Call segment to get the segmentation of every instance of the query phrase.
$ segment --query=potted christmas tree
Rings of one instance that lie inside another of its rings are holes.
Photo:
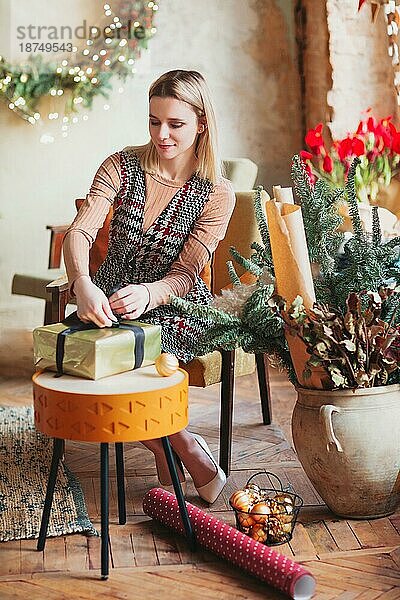
[[[350,167],[346,188],[332,189],[322,178],[312,183],[300,157],[294,157],[292,172],[297,201],[301,208],[311,267],[313,291],[300,290],[297,297],[284,297],[282,282],[292,280],[288,264],[280,262],[271,215],[275,209],[267,203],[267,220],[259,189],[255,191],[255,212],[263,244],[252,244],[253,254],[247,259],[232,249],[234,259],[257,278],[251,286],[242,285],[232,263],[227,264],[233,285],[209,306],[195,306],[179,298],[172,298],[172,303],[183,311],[194,313],[207,321],[207,335],[201,340],[198,353],[205,353],[220,347],[230,349],[240,346],[247,352],[266,352],[277,367],[285,368],[299,395],[293,417],[293,439],[303,468],[321,496],[333,511],[347,517],[368,518],[391,514],[400,500],[400,427],[400,277],[399,258],[400,238],[383,241],[377,211],[373,208],[373,233],[368,235],[362,227],[356,198],[355,173],[360,159],[355,159]],[[337,208],[346,196],[355,234],[343,245],[343,235],[338,231],[341,221]],[[306,280],[308,263],[296,275]],[[299,208],[293,205],[282,212],[293,213]]]

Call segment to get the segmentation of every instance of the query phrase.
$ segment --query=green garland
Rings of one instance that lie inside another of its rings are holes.
[[[17,115],[33,125],[39,120],[38,104],[43,97],[50,96],[57,97],[66,94],[65,115],[77,112],[81,106],[90,109],[96,96],[108,97],[112,76],[118,76],[122,81],[136,72],[135,62],[140,58],[141,50],[147,48],[149,39],[154,36],[156,29],[153,25],[153,16],[158,7],[155,2],[135,1],[119,1],[118,8],[119,15],[104,27],[100,28],[108,38],[87,39],[84,49],[79,50],[75,47],[70,60],[65,59],[58,63],[44,61],[41,54],[35,55],[22,64],[12,64],[0,56],[0,99]],[[120,36],[121,18],[130,23],[129,33],[126,37]],[[105,14],[107,18],[113,14],[109,5],[104,5],[109,8]]]

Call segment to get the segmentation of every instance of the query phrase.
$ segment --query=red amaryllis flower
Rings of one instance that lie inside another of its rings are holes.
[[[395,126],[391,123],[392,115],[390,115],[384,118],[379,121],[379,124],[386,128],[390,128],[390,126],[394,127]]]
[[[341,162],[344,162],[346,158],[352,155],[352,139],[349,135],[347,137],[340,141],[336,141],[336,147],[339,158]]]
[[[319,155],[321,154],[321,151],[324,147],[324,142],[322,136],[323,123],[319,123],[314,129],[310,129],[307,133],[305,137],[305,142],[311,149],[314,154]]]
[[[374,133],[377,125],[376,120],[372,116],[368,118],[367,123],[367,130]]]
[[[364,141],[356,137],[355,136],[352,140],[352,154],[356,156],[361,156],[365,154],[365,145]]]
[[[324,157],[323,162],[323,170],[327,173],[332,173],[333,169],[333,162],[331,157],[328,154]]]
[[[383,152],[386,149],[390,150],[392,145],[392,141],[393,133],[397,131],[394,126],[389,122],[390,117],[386,118],[388,119],[383,119],[376,125],[374,133],[375,139],[375,145],[378,149],[379,152]]]
[[[357,135],[361,135],[361,136],[367,133],[368,132],[367,121],[363,120],[361,120],[357,128],[356,133]]]
[[[311,160],[314,156],[313,154],[305,150],[301,150],[299,154],[300,154],[300,157],[304,160]]]
[[[392,139],[392,152],[395,153],[400,154],[400,132],[395,132]]]
[[[387,125],[388,130],[389,130],[392,137],[392,139],[397,132],[396,128],[392,122],[390,120]]]

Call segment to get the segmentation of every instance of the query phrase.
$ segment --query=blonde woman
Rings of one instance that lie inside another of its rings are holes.
[[[222,177],[217,145],[217,133],[215,116],[208,88],[202,75],[196,71],[174,70],[164,74],[151,85],[149,92],[149,142],[143,146],[129,147],[108,157],[98,169],[86,200],[66,234],[63,249],[71,290],[76,295],[78,315],[83,322],[93,322],[100,327],[110,326],[117,316],[162,325],[162,349],[187,362],[194,358],[197,339],[205,331],[205,322],[193,317],[184,316],[168,303],[173,294],[201,304],[210,302],[212,295],[199,275],[225,234],[236,199],[230,182]],[[199,495],[212,504],[223,489],[226,479],[203,439],[185,430],[169,437],[172,447],[191,475]],[[92,280],[89,274],[89,250],[110,209],[110,203],[114,207],[107,256]],[[159,481],[164,488],[172,485],[160,440],[152,440],[144,443],[155,455]],[[179,478],[184,482],[184,473],[178,468]]]

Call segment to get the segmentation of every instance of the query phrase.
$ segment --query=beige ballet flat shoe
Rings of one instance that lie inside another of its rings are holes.
[[[222,491],[226,483],[226,476],[224,472],[216,462],[205,440],[200,436],[196,434],[192,434],[197,442],[207,454],[215,466],[217,471],[213,479],[204,485],[196,488],[197,492],[202,499],[211,504],[215,501]]]

